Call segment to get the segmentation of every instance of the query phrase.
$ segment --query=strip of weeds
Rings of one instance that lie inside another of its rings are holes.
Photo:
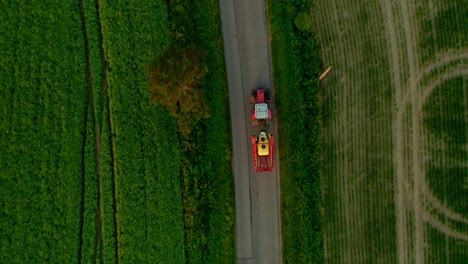
[[[235,263],[235,233],[234,186],[231,165],[230,131],[228,102],[222,43],[222,36],[218,1],[213,0],[193,1],[172,0],[167,2],[168,7],[170,35],[173,44],[183,47],[194,45],[206,51],[208,55],[204,61],[209,70],[202,84],[202,89],[209,103],[211,111],[210,118],[200,121],[187,139],[181,138],[182,152],[181,177],[183,195],[185,234],[185,253],[187,263]]]
[[[311,0],[295,1],[267,1],[271,39],[273,67],[273,78],[277,108],[279,149],[281,183],[281,214],[283,257],[283,263],[323,263],[323,246],[320,177],[320,128],[319,69],[318,50],[310,28],[309,8]]]

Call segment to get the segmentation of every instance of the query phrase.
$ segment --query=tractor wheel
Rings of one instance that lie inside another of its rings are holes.
[[[257,101],[257,94],[255,90],[252,90],[251,94],[251,98],[250,102],[251,104],[255,104]]]
[[[265,99],[267,103],[270,103],[272,98],[271,97],[271,91],[269,90],[265,90]]]

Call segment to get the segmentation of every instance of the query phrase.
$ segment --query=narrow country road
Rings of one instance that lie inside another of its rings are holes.
[[[236,232],[237,264],[274,264],[281,263],[281,251],[280,228],[278,160],[275,156],[275,170],[271,173],[254,173],[252,165],[251,140],[251,135],[258,133],[261,127],[251,127],[250,116],[251,107],[250,102],[251,89],[261,86],[267,88],[272,88],[270,50],[264,0],[219,0],[220,5],[226,66],[229,90],[233,145],[233,169],[235,180],[236,210]],[[276,136],[276,126],[274,122],[265,128]],[[275,110],[272,104],[273,118],[275,118]]]

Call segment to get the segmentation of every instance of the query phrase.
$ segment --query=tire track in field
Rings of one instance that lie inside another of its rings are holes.
[[[387,27],[390,31],[388,36],[391,48],[391,65],[393,72],[393,82],[395,86],[395,91],[393,116],[394,120],[393,131],[393,136],[394,148],[393,153],[395,169],[395,195],[396,217],[397,241],[397,256],[399,264],[409,262],[408,256],[408,223],[405,204],[408,199],[412,201],[414,213],[415,241],[414,251],[415,263],[424,263],[424,228],[423,209],[424,209],[420,186],[424,179],[421,169],[422,168],[420,148],[420,130],[419,111],[414,107],[411,108],[411,123],[412,131],[411,135],[412,153],[412,167],[411,171],[414,181],[412,193],[412,197],[405,197],[404,192],[407,180],[404,174],[412,175],[402,167],[404,162],[403,149],[403,141],[404,135],[402,118],[406,104],[405,101],[410,100],[413,106],[418,105],[417,86],[417,82],[415,77],[419,72],[416,55],[416,38],[414,37],[413,26],[411,19],[414,12],[407,0],[400,0],[400,10],[402,17],[402,29],[399,28],[392,7],[392,2],[381,0],[381,5],[386,15]],[[400,82],[402,77],[399,68],[401,64],[399,60],[398,41],[403,41],[406,49],[409,77],[408,86],[405,94],[403,98],[401,96],[402,87]],[[398,39],[399,33],[399,29],[403,31],[404,40]]]
[[[419,105],[417,106],[417,112],[422,114],[422,107],[435,89],[441,84],[449,79],[468,74],[466,66],[463,62],[464,60],[468,60],[468,49],[463,49],[461,50],[450,50],[442,54],[436,55],[436,59],[432,62],[425,66],[419,71],[415,82],[419,86],[423,81],[429,85],[423,85],[418,95],[419,99]],[[421,192],[424,198],[424,203],[430,205],[444,215],[453,220],[464,223],[468,223],[468,219],[452,211],[440,202],[437,198],[433,196],[432,192],[424,180],[421,184]],[[410,95],[408,90],[402,98],[401,105],[398,107],[402,110],[409,104]],[[429,78],[430,74],[441,68],[444,69],[441,74],[435,75]],[[397,124],[402,123],[401,119],[402,111],[397,119]],[[422,165],[422,175],[425,175],[425,169]],[[452,64],[458,62],[458,64]],[[403,133],[402,131],[398,133]]]
[[[90,59],[90,49],[89,42],[87,34],[87,27],[85,19],[83,0],[80,0],[80,12],[82,23],[82,28],[84,40],[85,55],[86,73],[86,79],[87,83],[85,92],[84,115],[83,139],[82,156],[82,186],[81,197],[80,220],[80,227],[78,259],[78,263],[82,263],[83,239],[84,218],[85,202],[85,195],[86,191],[85,187],[86,171],[86,162],[85,162],[87,138],[88,112],[89,111],[90,99],[92,91],[92,84],[93,78]]]
[[[85,35],[85,49],[86,64],[87,86],[85,91],[84,114],[84,124],[82,132],[83,136],[82,147],[81,151],[82,161],[82,177],[81,190],[80,217],[79,238],[78,263],[82,263],[83,237],[84,219],[85,203],[85,199],[86,187],[85,189],[86,169],[85,171],[86,165],[85,158],[86,154],[87,134],[88,117],[90,101],[90,94],[89,94],[92,89],[92,77],[91,68],[89,60],[89,47],[86,43],[87,40]],[[84,33],[86,28],[84,23],[82,23],[83,29]]]
[[[83,33],[84,35],[87,78],[88,83],[87,90],[87,94],[88,102],[91,107],[95,139],[96,172],[98,179],[98,197],[96,215],[96,235],[95,254],[94,259],[97,259],[96,252],[100,247],[99,255],[101,263],[104,263],[103,231],[102,186],[102,173],[101,150],[101,136],[99,127],[96,118],[96,104],[93,89],[92,81],[93,79],[92,68],[90,51],[89,34],[87,26],[85,9],[84,4],[84,0],[80,0],[80,12],[82,20]],[[82,256],[80,252],[79,256],[79,260],[82,261]],[[82,249],[82,241],[80,241],[81,247]]]
[[[425,88],[421,96],[421,101],[420,99],[419,104],[417,107],[418,111],[422,113],[422,109],[425,102],[433,92],[435,88],[447,81],[454,78],[466,75],[468,75],[468,65],[464,65],[458,69],[454,71],[449,72],[441,76],[438,76],[436,80],[431,81],[429,85],[425,86]]]
[[[115,251],[114,253],[117,264],[120,264],[119,246],[118,231],[119,230],[118,226],[117,215],[118,211],[117,200],[117,190],[115,164],[115,147],[113,126],[112,122],[111,113],[111,98],[108,94],[108,75],[107,77],[108,70],[104,47],[103,38],[103,34],[101,17],[100,10],[100,0],[95,0],[95,9],[97,14],[99,42],[99,46],[101,57],[102,73],[101,96],[101,108],[100,119],[102,125],[104,121],[104,109],[108,110],[105,119],[106,117],[106,122],[109,128],[110,144],[110,150],[111,159],[110,161],[111,171],[113,210],[114,233],[115,245]]]
[[[427,81],[429,85],[425,85],[419,103],[421,103],[417,106],[418,112],[422,113],[422,109],[424,104],[436,88],[448,80],[462,76],[468,76],[468,66],[462,63],[456,65],[455,71],[453,68],[448,68],[446,72],[442,72],[442,75],[434,76]],[[421,188],[427,209],[426,211],[429,212],[430,208],[434,209],[445,217],[446,221],[448,219],[464,224],[468,224],[468,218],[455,212],[445,205],[439,199],[434,196],[426,181],[422,181]],[[446,236],[464,240],[467,236],[462,232],[451,227],[446,223],[443,223],[437,220],[431,215],[425,217],[425,221],[432,225],[436,229],[445,234]],[[444,56],[448,59],[443,62],[446,64],[450,64],[450,62],[458,61],[457,58],[449,58],[449,56]],[[422,168],[423,175],[425,175],[425,165]],[[458,57],[459,61],[463,59],[463,57]],[[464,55],[468,58],[468,52]],[[427,72],[428,75],[432,70]]]
[[[411,171],[413,178],[413,191],[412,196],[414,215],[414,234],[415,238],[413,251],[415,263],[425,263],[424,245],[425,243],[424,222],[423,214],[424,212],[424,203],[420,187],[424,180],[421,148],[420,113],[416,106],[419,105],[419,98],[417,89],[418,85],[416,76],[420,75],[416,55],[417,47],[415,46],[417,39],[414,34],[414,25],[412,19],[415,12],[412,5],[407,0],[401,0],[400,10],[402,17],[402,22],[408,63],[409,79],[408,85],[409,93],[403,100],[411,100],[411,124],[412,166]],[[396,138],[403,138],[404,136],[400,121],[402,117],[398,117],[396,121],[398,122],[396,126]],[[407,225],[405,223],[401,223],[402,205],[397,205],[398,213],[398,217],[397,222],[399,222],[398,229],[407,228],[399,224]],[[398,181],[406,181],[401,169],[397,169],[397,177]],[[405,261],[405,255],[399,251],[398,256],[399,261]],[[399,229],[398,234],[399,240],[402,240],[401,236],[408,236]],[[394,151],[401,150],[400,140],[396,140],[398,144]],[[400,107],[398,115],[403,113],[404,105]],[[398,163],[403,164],[403,158],[400,154]],[[397,200],[400,193],[403,189],[397,189]],[[402,187],[399,183],[397,186]]]
[[[392,133],[392,139],[394,146],[393,151],[394,173],[395,205],[397,241],[397,255],[398,263],[406,263],[408,252],[407,253],[408,245],[407,225],[406,212],[404,186],[404,174],[403,161],[401,158],[403,151],[403,139],[402,114],[404,111],[404,104],[400,104],[402,89],[401,85],[400,56],[398,41],[400,41],[397,34],[398,27],[393,13],[391,1],[385,0],[380,0],[385,18],[385,23],[388,30],[388,41],[390,45],[389,60],[392,71],[392,79],[394,90],[392,113],[393,118]]]
[[[411,19],[415,13],[407,0],[401,0],[401,9],[403,20],[403,28],[405,37],[406,49],[408,58],[409,74],[410,78],[409,83],[410,98],[412,106],[411,110],[412,132],[411,136],[412,148],[412,169],[414,185],[413,186],[414,221],[415,233],[414,259],[416,264],[425,264],[424,243],[425,243],[424,226],[424,221],[423,217],[424,207],[420,187],[425,178],[422,172],[423,165],[421,161],[420,134],[420,114],[416,108],[419,103],[419,98],[417,94],[417,85],[415,76],[417,76],[419,72],[416,54],[417,54],[415,44],[417,41],[415,36],[414,38],[413,25]]]
[[[427,76],[436,70],[445,66],[451,66],[453,63],[460,62],[451,67],[447,67],[441,74],[432,76],[432,77],[425,81],[429,84],[423,86],[421,93],[417,110],[422,116],[422,109],[424,104],[436,88],[448,80],[461,76],[468,75],[468,66],[462,62],[468,59],[468,49],[463,49],[461,50],[452,50],[440,55],[436,55],[437,59],[432,63],[426,66],[417,77],[418,85]],[[424,180],[421,184],[422,193],[426,207],[431,207],[446,217],[450,219],[464,224],[468,224],[468,219],[465,217],[449,209],[446,205],[442,204],[440,200],[434,196],[430,188]],[[433,226],[437,229],[442,225],[445,230],[450,230],[450,232],[445,232],[441,230],[445,235],[456,234],[463,236],[461,232],[455,230],[442,223]],[[422,174],[425,175],[425,167],[422,165]]]
[[[425,77],[430,75],[432,72],[445,66],[450,66],[451,63],[458,62],[462,65],[464,60],[468,60],[468,49],[463,49],[461,50],[450,50],[442,54],[436,55],[436,59],[431,63],[423,67],[418,73],[416,77],[415,83],[418,85],[422,82]],[[401,98],[402,102],[401,103],[401,107],[403,107],[409,103],[410,95],[410,91],[407,91]],[[443,78],[444,75],[437,75],[436,77]],[[423,102],[425,100],[419,100]],[[450,70],[451,68],[447,69]],[[380,1],[386,1],[382,0]]]
[[[459,214],[451,210],[438,199],[432,195],[432,192],[425,182],[420,189],[424,190],[424,195],[425,201],[428,201],[427,205],[425,206],[429,209],[426,211],[431,211],[431,209],[433,209],[437,211],[444,216],[446,216],[448,219],[468,225],[468,219],[462,215]]]

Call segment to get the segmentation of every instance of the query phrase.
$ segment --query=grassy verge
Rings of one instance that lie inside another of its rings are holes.
[[[321,210],[319,136],[320,135],[319,86],[318,78],[319,72],[319,64],[316,46],[310,29],[300,19],[307,19],[310,2],[306,0],[293,2],[285,1],[268,1],[268,13],[270,26],[273,66],[273,77],[278,116],[279,158],[281,162],[280,172],[281,176],[281,213],[283,256],[284,263],[323,263],[322,241]]]
[[[83,35],[81,31],[81,21],[78,2],[59,3],[55,1],[39,1],[27,4],[10,1],[2,1],[0,16],[0,96],[2,100],[0,109],[0,263],[75,263],[79,254],[80,209],[83,167],[83,144],[85,111],[84,107],[86,83]]]
[[[182,165],[181,170],[184,211],[186,259],[187,263],[235,263],[235,239],[234,235],[235,219],[233,178],[231,167],[230,134],[227,89],[223,57],[221,26],[220,22],[218,1],[212,0],[194,1],[169,1],[168,9],[169,13],[169,27],[171,31],[171,39],[175,45],[195,45],[205,50],[208,55],[205,60],[208,70],[208,75],[203,79],[202,87],[210,105],[211,117],[200,122],[193,131],[189,139],[182,141]]]

